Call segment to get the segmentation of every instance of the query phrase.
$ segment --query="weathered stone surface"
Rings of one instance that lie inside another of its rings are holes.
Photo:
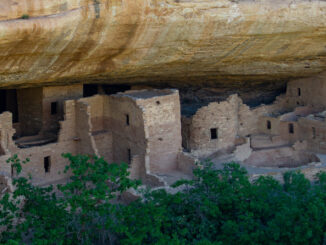
[[[214,81],[221,79],[233,79],[238,81],[285,79],[297,76],[310,75],[326,69],[326,1],[282,0],[241,1],[237,2],[225,0],[109,0],[1,0],[0,5],[0,87],[37,85],[48,83],[56,84],[80,81],[122,82],[175,80],[184,83]],[[29,19],[22,19],[22,15],[28,15]]]

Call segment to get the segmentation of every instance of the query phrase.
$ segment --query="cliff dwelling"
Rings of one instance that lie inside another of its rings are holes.
[[[227,94],[226,99],[207,103],[199,108],[196,104],[191,111],[182,109],[183,102],[178,89],[167,88],[163,89],[132,87],[123,85],[115,86],[96,84],[80,84],[61,86],[50,86],[30,88],[1,89],[0,120],[0,172],[3,177],[10,178],[14,174],[6,160],[15,153],[22,159],[30,158],[30,163],[23,166],[23,175],[31,175],[34,183],[40,185],[63,181],[69,177],[69,173],[60,174],[67,163],[60,155],[67,152],[96,155],[110,162],[124,162],[128,164],[131,178],[141,179],[144,184],[151,186],[161,186],[168,185],[180,178],[190,178],[196,162],[210,159],[218,169],[223,163],[234,161],[248,167],[252,174],[270,172],[281,172],[285,169],[313,167],[317,169],[323,166],[321,159],[326,152],[326,76],[322,74],[316,77],[289,81],[285,91],[269,104],[260,104],[253,106],[246,105],[238,94]]]

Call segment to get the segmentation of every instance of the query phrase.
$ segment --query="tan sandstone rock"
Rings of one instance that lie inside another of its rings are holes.
[[[179,80],[184,83],[223,79],[232,79],[238,81],[283,79],[314,74],[326,69],[326,1],[280,0],[242,1],[212,0],[37,0],[0,0],[0,87],[66,83],[71,82],[100,81],[109,83],[162,80]],[[29,19],[22,19],[23,14]]]

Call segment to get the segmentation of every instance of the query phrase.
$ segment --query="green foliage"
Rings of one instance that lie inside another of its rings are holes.
[[[30,18],[28,14],[23,14],[21,17],[21,19],[29,19]]]
[[[284,185],[270,177],[261,177],[250,183],[245,169],[234,163],[226,164],[223,169],[214,169],[211,163],[205,161],[200,168],[194,169],[194,179],[177,181],[174,186],[182,191],[171,194],[162,189],[147,191],[142,198],[123,206],[119,201],[120,195],[131,187],[137,189],[140,183],[128,178],[127,164],[109,164],[101,158],[78,155],[64,154],[71,164],[63,171],[69,171],[73,174],[69,183],[52,187],[37,187],[30,184],[30,180],[19,176],[21,169],[20,160],[15,156],[8,160],[15,168],[18,175],[14,182],[16,189],[12,195],[6,194],[0,201],[0,225],[7,228],[2,232],[1,241],[7,244],[174,244],[218,245],[227,244],[321,244],[325,243],[326,219],[326,173],[318,173],[316,183],[310,183],[300,172],[289,172],[284,175]]]
[[[203,168],[199,168],[194,171],[195,179],[187,181],[183,180],[176,183],[175,186],[183,186],[184,190],[175,194],[169,194],[162,190],[150,193],[145,200],[139,200],[132,203],[123,210],[120,237],[121,244],[165,244],[169,243],[176,244],[323,244],[326,228],[326,174],[319,174],[317,183],[313,185],[300,173],[290,172],[285,174],[283,185],[270,177],[261,177],[251,184],[244,169],[235,163],[227,164],[220,170],[213,169],[211,163],[205,163]]]
[[[138,181],[128,179],[127,164],[109,164],[101,158],[78,155],[65,154],[64,157],[70,160],[70,165],[66,167],[65,171],[71,171],[73,174],[69,182],[64,185],[58,185],[56,189],[61,192],[57,196],[53,186],[45,187],[40,187],[32,185],[29,180],[23,177],[16,177],[13,182],[16,188],[12,196],[6,194],[2,199],[0,203],[2,207],[0,211],[1,225],[8,227],[2,234],[2,241],[14,243],[25,244],[31,243],[36,244],[87,244],[100,243],[107,244],[107,242],[113,239],[110,230],[115,221],[113,216],[119,206],[111,203],[122,193],[129,188],[135,188],[139,185]],[[8,160],[16,170],[18,175],[21,170],[20,160],[15,156]]]

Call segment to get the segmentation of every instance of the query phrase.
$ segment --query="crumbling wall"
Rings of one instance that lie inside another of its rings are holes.
[[[109,162],[113,162],[113,139],[112,132],[110,129],[110,124],[107,123],[108,121],[107,117],[103,116],[108,112],[103,111],[109,109],[109,105],[108,96],[104,95],[97,95],[95,96],[89,97],[81,99],[79,101],[87,104],[89,108],[90,126],[89,128],[90,132],[90,137],[94,150],[97,155],[102,157]]]
[[[200,108],[192,118],[182,118],[183,127],[184,127],[182,132],[183,138],[183,146],[186,146],[186,149],[197,155],[203,157],[223,149],[234,147],[238,138],[246,137],[253,134],[266,133],[271,134],[273,133],[278,134],[278,120],[268,116],[268,115],[277,113],[283,110],[287,111],[289,108],[283,106],[285,102],[285,97],[280,95],[272,105],[262,105],[255,108],[251,108],[243,103],[241,99],[235,94],[230,96],[229,96],[227,100],[219,103],[215,102],[211,103],[207,106]],[[217,138],[212,137],[211,129],[215,128],[217,131]],[[271,129],[266,128],[268,119],[272,125]]]
[[[8,112],[3,112],[5,113],[0,114],[0,156],[2,155],[9,154],[11,149],[13,149],[14,148],[14,144],[12,138],[15,132],[15,131],[12,126],[12,113]]]
[[[0,114],[0,121],[1,143],[6,150],[6,155],[0,157],[0,169],[1,173],[10,176],[13,174],[10,164],[6,163],[7,159],[16,153],[21,160],[28,158],[31,160],[26,164],[22,164],[22,176],[28,177],[31,176],[33,183],[38,184],[47,183],[68,177],[70,173],[64,174],[63,170],[68,162],[62,158],[61,154],[67,152],[76,153],[73,139],[74,137],[74,116],[73,103],[71,102],[67,102],[66,111],[67,113],[65,117],[66,121],[62,125],[62,133],[58,143],[44,145],[21,149],[16,147],[12,139],[14,132],[11,113],[7,112]],[[45,161],[47,161],[47,169],[45,169]]]
[[[11,177],[3,175],[0,175],[0,196],[1,196],[5,193],[9,192],[13,192],[14,190],[12,183],[12,181]]]
[[[289,111],[290,109],[285,104],[286,98],[283,96],[279,96],[273,104],[267,105],[261,105],[255,108],[251,108],[241,102],[239,106],[239,128],[238,135],[244,137],[253,134],[261,133],[261,129],[265,133],[266,131],[265,127],[267,122],[263,119],[260,118],[270,115],[279,113],[283,111]],[[277,128],[277,124],[272,126],[272,130],[276,133]]]
[[[107,96],[101,95],[95,95],[95,96],[84,98],[77,100],[80,102],[86,103],[89,107],[90,118],[92,126],[92,132],[100,131],[104,130],[103,118],[104,112],[104,98]]]
[[[241,99],[236,95],[232,95],[225,101],[218,103],[219,102],[214,102],[198,110],[196,114],[191,118],[191,122],[188,130],[189,136],[188,135],[189,142],[187,144],[193,153],[196,152],[201,155],[205,155],[227,147],[233,146],[238,132],[238,109]],[[211,131],[215,129],[215,133]]]
[[[76,143],[77,151],[78,154],[83,154],[96,155],[96,149],[94,149],[93,144],[91,137],[92,127],[90,113],[90,107],[86,102],[82,101],[76,101],[76,113],[76,133],[77,139]]]
[[[23,168],[22,174],[28,178],[29,174],[32,178],[32,182],[36,184],[43,184],[57,181],[69,177],[71,173],[63,173],[64,168],[69,162],[62,157],[62,153],[68,153],[77,154],[77,147],[78,137],[76,129],[76,101],[70,100],[65,102],[64,109],[64,121],[60,121],[61,128],[59,134],[58,142],[44,145],[20,149],[17,148],[11,151],[12,154],[17,154],[20,159],[23,160],[29,157],[30,162],[22,166]],[[45,161],[49,161],[49,168],[46,172],[45,165]],[[80,120],[78,123],[82,123]]]
[[[64,116],[64,102],[67,100],[77,99],[83,96],[83,86],[80,84],[74,84],[76,85],[56,86],[43,87],[42,96],[42,116],[43,114],[42,131],[45,132],[57,132],[59,128],[59,121],[63,120]]]

